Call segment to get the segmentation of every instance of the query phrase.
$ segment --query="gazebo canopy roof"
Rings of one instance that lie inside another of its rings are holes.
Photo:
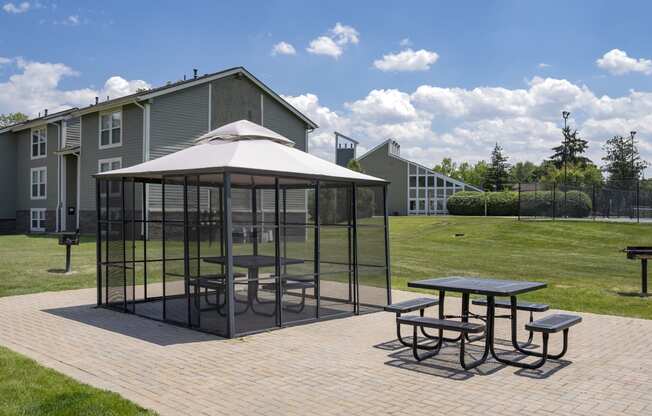
[[[292,141],[264,127],[245,120],[241,120],[223,126],[205,134],[196,140],[197,144],[186,149],[130,167],[97,174],[98,178],[127,178],[160,179],[166,176],[198,174],[233,173],[233,183],[237,185],[270,185],[274,183],[273,177],[279,177],[282,184],[302,183],[314,179],[374,184],[384,184],[385,180],[348,169],[310,154],[294,148]]]

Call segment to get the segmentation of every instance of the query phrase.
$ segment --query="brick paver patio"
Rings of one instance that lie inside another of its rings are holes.
[[[587,314],[583,314],[584,322],[571,330],[570,351],[563,361],[552,361],[538,371],[526,371],[490,362],[471,372],[459,370],[457,345],[444,349],[440,358],[417,364],[405,348],[399,348],[395,339],[393,314],[378,313],[294,327],[232,340],[227,340],[146,319],[92,307],[95,289],[81,290],[0,298],[0,344],[86,383],[114,391],[137,403],[166,415],[194,414],[321,415],[420,414],[537,415],[568,414],[589,415],[652,414],[652,321]],[[394,292],[395,301],[415,294]],[[450,311],[459,311],[457,300],[450,299]],[[506,334],[507,326],[502,321],[499,334]],[[554,351],[559,344],[555,336]]]

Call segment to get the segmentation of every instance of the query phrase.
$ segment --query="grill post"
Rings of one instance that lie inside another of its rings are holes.
[[[646,258],[642,258],[641,261],[641,279],[642,293],[643,297],[648,295],[648,290],[647,286],[648,281],[647,274],[648,259]]]

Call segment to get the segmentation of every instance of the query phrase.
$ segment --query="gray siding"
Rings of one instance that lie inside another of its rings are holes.
[[[121,157],[123,168],[143,162],[143,110],[134,104],[129,104],[122,107],[122,146],[105,149],[99,149],[99,112],[82,116],[82,137],[80,179],[80,206],[78,210],[95,211],[95,181],[93,176],[98,170],[98,160]]]
[[[203,84],[158,97],[153,99],[150,112],[150,160],[184,149],[194,144],[194,139],[208,131],[208,84]]]
[[[263,106],[264,110],[263,125],[268,128],[292,140],[296,143],[295,147],[306,152],[306,129],[309,127],[300,119],[277,101],[265,94],[263,96],[264,103]]]
[[[196,138],[208,131],[209,111],[209,88],[208,83],[158,97],[153,100],[150,111],[150,159],[154,159],[186,148],[193,145]],[[166,187],[166,207],[182,207],[182,193],[180,187]],[[151,209],[160,209],[161,203],[161,188],[157,186],[149,186],[149,201]]]
[[[306,151],[306,130],[308,126],[299,118],[280,103],[266,93],[247,78],[230,77],[212,81],[211,112],[212,114],[211,125],[213,129],[228,123],[244,119],[260,124],[294,141],[298,149]]]
[[[13,133],[0,134],[0,202],[0,219],[10,219],[16,217],[16,170],[17,164],[16,160],[17,156],[17,139]]]
[[[261,92],[256,85],[244,77],[239,78],[231,77],[219,79],[212,82],[212,97],[211,104],[212,116],[211,125],[213,129],[232,122],[244,119],[260,124],[261,122],[261,111],[260,98]]]
[[[390,182],[388,189],[388,206],[390,215],[397,213],[400,215],[407,215],[407,164],[406,162],[388,155],[388,142],[364,158],[359,160],[362,168],[367,174],[381,178]]]
[[[68,147],[78,145],[80,145],[81,141],[81,117],[76,117],[66,121],[66,146]]]

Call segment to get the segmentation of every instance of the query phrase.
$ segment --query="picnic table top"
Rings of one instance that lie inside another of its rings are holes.
[[[275,266],[277,257],[269,255],[233,255],[233,264],[235,267],[252,268],[258,268]],[[300,259],[280,257],[280,261],[282,265],[299,264],[304,263],[304,260]],[[226,256],[218,256],[216,257],[209,257],[202,259],[206,262],[211,263],[223,264],[226,263]]]
[[[450,277],[435,278],[409,282],[408,287],[456,292],[492,296],[512,296],[544,288],[548,285],[543,282],[520,281],[456,276],[448,276]]]

